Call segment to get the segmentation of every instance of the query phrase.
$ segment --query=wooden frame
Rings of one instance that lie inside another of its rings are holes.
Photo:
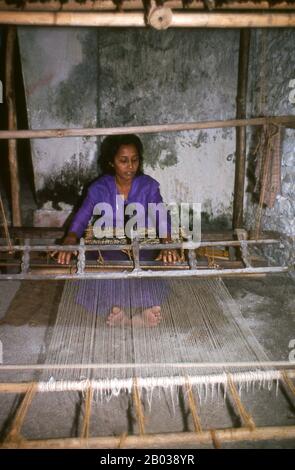
[[[145,419],[140,397],[140,393],[136,378],[133,378],[132,397],[138,425],[139,435],[129,435],[125,432],[122,436],[89,437],[89,430],[91,415],[91,401],[93,397],[93,391],[90,385],[86,392],[85,413],[80,437],[31,440],[26,439],[20,434],[27,413],[38,390],[38,384],[34,382],[23,384],[0,384],[0,393],[25,394],[17,410],[9,430],[0,448],[13,449],[57,449],[64,448],[68,449],[89,448],[97,449],[118,448],[164,448],[168,445],[182,446],[206,444],[211,444],[215,447],[221,448],[223,443],[249,441],[255,442],[278,439],[282,440],[295,438],[295,426],[278,426],[256,427],[254,418],[246,409],[240,397],[235,384],[234,378],[231,374],[227,374],[227,390],[233,401],[236,412],[239,416],[243,427],[222,429],[204,430],[198,412],[198,401],[193,391],[189,376],[183,388],[187,396],[188,407],[193,419],[194,432],[155,434],[146,433]],[[280,385],[294,398],[295,390],[292,378],[294,379],[294,371],[281,370],[280,375]]]

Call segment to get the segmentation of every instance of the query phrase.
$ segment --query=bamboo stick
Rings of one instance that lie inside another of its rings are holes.
[[[186,378],[185,386],[187,394],[189,408],[192,416],[194,427],[195,432],[197,433],[201,433],[202,429],[201,420],[198,413],[196,401],[194,395],[192,391],[192,386],[190,382],[188,375]]]
[[[140,436],[144,435],[145,433],[145,419],[143,410],[138,386],[136,377],[133,380],[132,394],[135,410],[139,428],[139,432]],[[120,440],[120,445],[121,447],[122,443]]]
[[[5,440],[6,443],[15,442],[19,442],[21,439],[20,432],[29,408],[34,397],[37,391],[37,383],[31,383],[26,390],[25,395],[18,409],[15,417],[11,426],[11,429],[7,436]]]
[[[235,176],[233,211],[233,228],[235,229],[243,226],[244,193],[246,166],[246,129],[245,126],[236,128],[236,153]],[[240,35],[239,65],[238,76],[237,110],[237,119],[246,119],[247,90],[248,78],[248,69],[250,46],[250,29],[241,30]]]
[[[81,436],[82,440],[84,438],[88,439],[89,438],[90,426],[91,408],[93,396],[93,390],[91,386],[87,389],[85,401],[85,411],[83,423],[82,427]]]
[[[165,243],[156,243],[147,245],[143,243],[138,244],[141,250],[145,250],[164,249],[168,247],[170,249],[192,249],[211,246],[241,246],[242,241],[245,245],[276,244],[280,244],[280,240],[276,239],[266,239],[242,240],[227,240],[213,241],[191,242],[174,242],[163,244]],[[23,251],[25,249],[31,252],[48,252],[56,250],[69,251],[75,251],[79,249],[80,245],[62,245],[58,244],[48,245],[28,245],[12,245],[13,250],[18,251]],[[102,251],[116,251],[124,249],[131,249],[133,245],[127,244],[114,244],[96,243],[98,244],[88,245],[85,246],[85,251],[97,251],[98,249]],[[8,251],[10,247],[0,245],[0,252],[4,252]]]
[[[10,27],[7,32],[6,53],[6,67],[5,71],[6,93],[6,97],[8,117],[8,129],[14,132],[17,127],[16,104],[15,101],[14,62],[16,41],[16,30],[14,27]],[[10,173],[11,194],[12,202],[12,220],[14,226],[21,226],[20,194],[19,174],[17,156],[17,143],[14,138],[10,138],[8,142],[8,154]]]
[[[56,12],[18,11],[0,11],[0,24],[15,25],[58,26],[82,26],[105,27],[144,27],[146,26],[143,12],[70,12],[60,11]],[[211,28],[240,28],[259,27],[264,28],[287,27],[295,27],[295,15],[291,12],[286,13],[276,12],[245,12],[241,13],[223,12],[198,13],[192,12],[174,12],[171,22],[171,27],[192,28],[190,27]]]
[[[106,128],[79,128],[49,129],[27,130],[16,130],[12,131],[8,130],[0,131],[0,139],[13,139],[52,138],[77,137],[89,136],[102,136],[122,134],[147,134],[171,132],[194,130],[222,128],[245,126],[249,125],[280,124],[286,127],[289,125],[295,125],[295,116],[292,115],[288,116],[277,116],[256,118],[223,120],[181,123],[137,126]]]
[[[127,436],[120,448],[130,449],[139,448],[166,448],[176,446],[182,446],[202,444],[212,444],[212,435],[211,431],[204,431],[200,433],[191,432],[175,433],[153,434],[146,434],[141,436],[131,435]],[[36,448],[57,449],[66,448],[77,449],[82,448],[107,449],[118,448],[122,438],[111,436],[106,437],[94,437],[86,439],[76,438],[68,438],[37,440],[28,440],[17,443],[4,443],[1,448],[18,448],[25,449]],[[222,442],[235,442],[248,441],[255,442],[264,440],[283,439],[295,439],[295,426],[270,426],[268,427],[260,427],[250,431],[249,428],[237,428],[219,429],[215,430],[215,435],[218,440]]]
[[[227,374],[228,382],[229,389],[236,406],[237,409],[242,421],[249,429],[253,431],[256,428],[255,423],[252,417],[248,411],[245,408],[240,398],[240,397],[233,380],[231,374]]]
[[[287,387],[294,396],[295,396],[295,387],[291,380],[291,376],[286,372],[288,371],[282,371],[281,373],[283,382],[284,382]]]

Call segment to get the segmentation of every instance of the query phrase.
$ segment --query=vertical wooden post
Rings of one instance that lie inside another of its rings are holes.
[[[15,49],[16,41],[16,27],[9,27],[7,31],[6,50],[5,86],[6,92],[5,94],[6,98],[8,118],[8,130],[17,130],[17,121],[15,97],[14,68]],[[20,194],[20,189],[19,174],[17,156],[17,141],[14,139],[8,139],[8,154],[10,173],[12,208],[12,224],[15,226],[21,226]]]
[[[243,227],[243,217],[244,195],[246,164],[246,126],[236,128],[236,156],[235,179],[234,193],[233,210],[233,227],[234,229]],[[240,30],[239,68],[238,75],[237,108],[237,118],[246,118],[247,95],[248,75],[249,54],[250,46],[250,29]]]

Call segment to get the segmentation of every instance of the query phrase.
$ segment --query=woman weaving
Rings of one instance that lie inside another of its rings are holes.
[[[128,204],[140,203],[145,212],[145,226],[147,230],[148,218],[148,203],[157,203],[163,202],[159,188],[159,183],[149,176],[144,174],[142,170],[143,160],[143,147],[139,138],[134,135],[118,135],[108,137],[102,142],[101,163],[103,175],[90,185],[87,195],[80,208],[74,217],[67,235],[64,240],[64,244],[72,245],[77,244],[78,240],[83,234],[92,217],[95,206],[99,203],[109,203],[115,215],[119,196],[123,198],[125,208]],[[112,302],[108,314],[107,321],[108,325],[125,324],[141,325],[154,326],[160,322],[161,316],[161,304],[165,297],[164,292],[167,288],[163,281],[141,280],[141,292],[138,291],[136,280],[117,280],[110,281],[88,281],[89,297],[94,293],[95,289],[99,289],[105,301],[101,298],[99,302],[99,310],[107,310],[106,294],[111,284]],[[154,250],[145,250],[140,253],[140,260],[154,259],[172,263],[182,259],[176,250],[163,250],[159,253]],[[128,255],[119,250],[114,251],[103,251],[103,257],[107,260],[128,260]],[[131,320],[126,314],[124,309],[128,303],[134,308],[140,307],[144,309],[142,314],[133,316]],[[58,257],[58,264],[69,264],[72,254],[68,252],[59,252]],[[166,239],[160,239],[164,243],[170,241],[170,226],[168,222],[168,233]],[[115,217],[113,223],[114,230],[120,222]],[[157,217],[155,231],[159,233],[159,221]],[[85,307],[91,310],[91,306]]]

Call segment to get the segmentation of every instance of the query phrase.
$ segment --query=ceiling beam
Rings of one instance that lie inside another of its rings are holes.
[[[114,27],[146,27],[143,12],[53,12],[18,12],[0,11],[0,24],[14,25],[55,26],[73,26]],[[266,28],[289,27],[295,27],[295,13],[276,13],[272,12],[260,13],[247,12],[239,13],[216,13],[174,12],[172,16],[170,26],[178,28],[245,28],[254,27]]]

